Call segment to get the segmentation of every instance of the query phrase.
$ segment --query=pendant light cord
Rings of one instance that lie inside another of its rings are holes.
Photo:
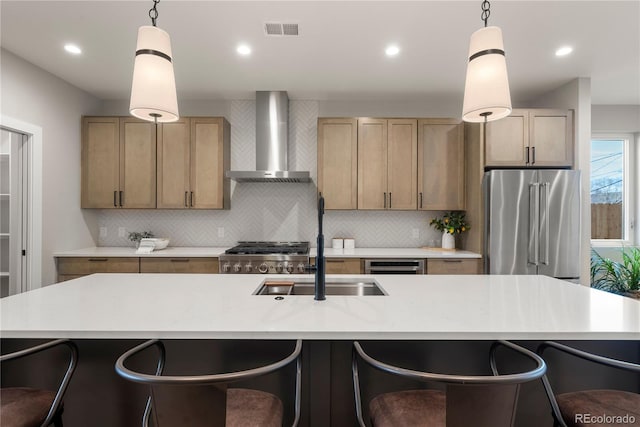
[[[485,0],[484,0],[481,6],[482,7],[482,11],[481,18],[484,22],[484,26],[487,27],[487,22],[490,15],[490,5],[489,1]]]
[[[153,0],[154,6],[149,11],[149,17],[151,18],[152,24],[155,28],[156,26],[156,20],[158,17],[157,4],[161,1],[159,0]],[[486,22],[485,25],[486,27]]]

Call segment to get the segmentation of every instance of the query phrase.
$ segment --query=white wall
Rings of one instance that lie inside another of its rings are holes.
[[[589,286],[590,268],[590,226],[591,222],[590,199],[590,157],[591,123],[591,85],[590,78],[578,78],[534,100],[531,106],[539,108],[557,108],[574,110],[574,132],[576,143],[574,155],[575,163],[575,168],[581,171],[582,197],[581,228],[581,283]]]
[[[0,52],[0,66],[1,114],[5,116],[40,127],[42,131],[43,161],[42,180],[42,272],[41,285],[54,284],[56,275],[52,252],[96,245],[97,239],[97,212],[80,209],[80,187],[81,115],[94,114],[100,109],[100,101],[96,98],[3,49]],[[34,282],[41,279],[33,278]]]
[[[640,132],[640,105],[592,105],[592,117],[591,128],[592,132],[612,132],[635,133]]]

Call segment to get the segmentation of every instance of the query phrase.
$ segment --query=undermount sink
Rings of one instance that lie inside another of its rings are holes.
[[[326,279],[326,296],[382,296],[387,295],[375,280],[369,279]],[[313,280],[295,280],[289,281],[269,280],[264,281],[254,295],[280,296],[293,295],[314,295],[314,288],[315,284]]]

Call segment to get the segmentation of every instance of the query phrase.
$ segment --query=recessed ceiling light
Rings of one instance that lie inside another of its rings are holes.
[[[82,51],[77,45],[68,43],[70,44],[64,44],[64,49],[69,53],[73,54],[74,55],[78,55],[82,53]]]
[[[555,55],[558,56],[565,56],[569,54],[573,51],[573,48],[569,46],[564,46],[556,50]]]
[[[385,50],[386,55],[389,56],[396,56],[400,51],[399,47],[395,45],[389,45]]]
[[[244,44],[242,44],[237,47],[237,53],[241,55],[246,56],[250,54],[251,53],[251,49],[248,45]]]

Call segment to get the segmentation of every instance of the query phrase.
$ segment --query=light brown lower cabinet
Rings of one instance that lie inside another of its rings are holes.
[[[427,265],[426,274],[482,274],[482,266],[481,259],[427,259]]]
[[[211,274],[219,272],[218,258],[210,258],[198,257],[192,258],[179,257],[175,258],[140,258],[140,273],[206,273]]]
[[[326,258],[326,274],[362,274],[361,261],[359,258]]]
[[[364,270],[363,267],[361,258],[335,258],[333,257],[329,258],[325,257],[326,264],[325,273],[328,274],[362,274]],[[310,265],[315,265],[316,258],[311,256],[310,261]]]
[[[218,258],[195,258],[183,257],[167,258],[123,257],[57,257],[57,281],[60,282],[77,278],[95,273],[218,273]]]
[[[57,259],[58,277],[72,275],[78,277],[95,273],[139,273],[139,257],[62,257]]]

